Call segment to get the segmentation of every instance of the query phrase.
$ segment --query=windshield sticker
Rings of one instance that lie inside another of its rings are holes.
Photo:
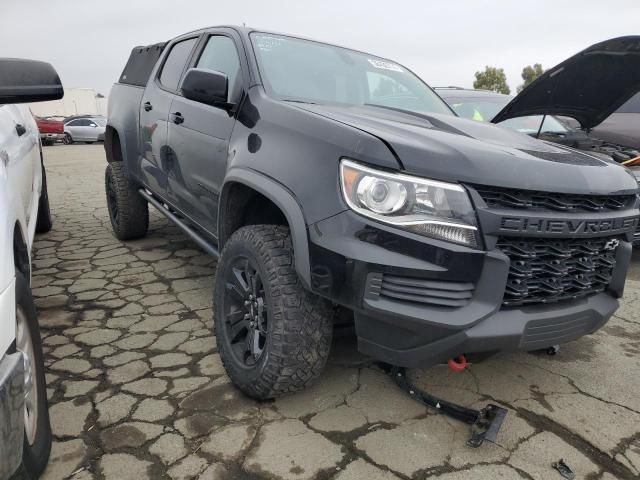
[[[369,63],[376,68],[381,69],[394,71],[402,73],[403,71],[401,67],[400,67],[396,64],[389,62],[377,59],[368,59]]]
[[[257,47],[261,50],[266,51],[270,51],[282,45],[283,39],[275,37],[267,36],[256,36],[257,43]]]

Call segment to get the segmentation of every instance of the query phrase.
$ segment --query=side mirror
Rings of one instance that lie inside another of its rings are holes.
[[[228,79],[227,75],[223,73],[204,69],[192,68],[188,70],[183,82],[181,90],[185,98],[212,106],[219,106],[227,108],[231,105],[228,102]]]
[[[60,79],[56,71],[49,63],[31,60],[0,58],[0,104],[27,103],[62,99],[64,92]]]

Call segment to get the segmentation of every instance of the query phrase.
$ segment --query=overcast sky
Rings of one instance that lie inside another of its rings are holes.
[[[547,69],[595,42],[622,35],[640,34],[640,0],[502,0],[392,0],[287,0],[283,1],[235,0],[113,0],[101,1],[79,0],[0,0],[0,56],[31,58],[49,61],[56,67],[66,87],[90,87],[106,95],[121,72],[132,47],[163,41],[190,30],[212,25],[239,24],[294,34],[350,47],[392,59],[412,69],[433,86],[454,85],[468,87],[472,85],[474,72],[488,65],[504,67],[512,91],[521,82],[520,73],[523,66],[539,62]]]

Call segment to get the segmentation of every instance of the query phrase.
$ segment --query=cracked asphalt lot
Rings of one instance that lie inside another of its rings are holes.
[[[240,396],[225,376],[211,331],[212,322],[211,299],[215,262],[154,211],[148,238],[123,244],[112,236],[105,204],[103,181],[106,162],[102,146],[74,145],[45,148],[54,230],[37,238],[34,251],[33,285],[44,342],[51,419],[55,438],[45,479],[271,479],[399,479],[420,478],[563,479],[550,465],[562,457],[582,479],[638,478],[640,471],[640,253],[636,253],[622,306],[607,326],[596,334],[564,346],[558,355],[522,354],[500,355],[457,375],[442,367],[409,372],[417,383],[432,392],[466,405],[480,406],[492,401],[510,410],[497,442],[474,450],[464,446],[469,427],[420,406],[402,393],[372,361],[355,353],[355,339],[347,337],[336,338],[327,371],[316,386],[300,394],[261,404]]]

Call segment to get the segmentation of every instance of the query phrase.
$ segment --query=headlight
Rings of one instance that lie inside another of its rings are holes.
[[[342,160],[340,166],[342,192],[349,207],[358,213],[381,222],[426,236],[474,247],[478,246],[478,233],[476,223],[476,216],[465,189],[459,185],[400,174],[393,174],[369,168],[348,160]]]

